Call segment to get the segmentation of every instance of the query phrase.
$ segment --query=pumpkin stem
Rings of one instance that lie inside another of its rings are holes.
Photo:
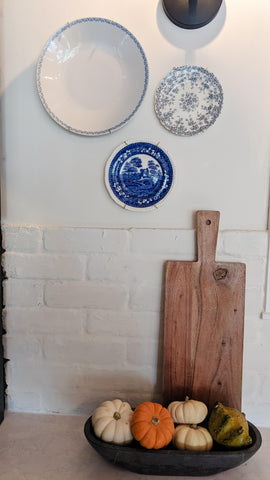
[[[190,427],[191,428],[196,430],[197,428],[198,430],[198,425],[196,424],[191,424]]]
[[[116,421],[117,420],[121,419],[121,416],[119,412],[115,411],[113,415],[113,417]]]
[[[152,417],[152,422],[156,427],[160,422],[160,421],[158,417]]]
[[[189,397],[187,395],[185,398],[185,402],[189,401]]]

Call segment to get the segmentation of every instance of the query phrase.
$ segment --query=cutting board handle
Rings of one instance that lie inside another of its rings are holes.
[[[197,242],[198,258],[198,262],[215,262],[217,241],[219,225],[220,211],[197,211]]]

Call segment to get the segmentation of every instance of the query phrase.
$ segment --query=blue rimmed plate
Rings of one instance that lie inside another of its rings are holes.
[[[148,65],[143,49],[138,41],[131,32],[121,25],[113,21],[102,18],[91,17],[76,20],[67,24],[59,30],[49,39],[42,52],[37,65],[37,87],[42,104],[53,120],[66,129],[77,134],[89,136],[96,136],[110,133],[122,127],[130,120],[140,107],[146,91],[148,82]]]
[[[184,66],[174,69],[163,79],[155,93],[154,106],[156,114],[161,124],[168,130],[176,135],[189,136],[202,132],[214,124],[221,111],[223,103],[223,91],[221,86],[215,75],[203,67],[193,66]]]
[[[110,195],[118,205],[129,210],[147,210],[159,207],[167,196],[172,187],[174,179],[174,170],[173,165],[167,153],[159,146],[152,143],[141,141],[131,143],[126,142],[119,146],[112,154],[106,163],[105,172],[105,184]]]

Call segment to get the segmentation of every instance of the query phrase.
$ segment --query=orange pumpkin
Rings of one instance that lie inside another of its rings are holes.
[[[174,424],[172,419],[168,410],[158,403],[148,402],[144,402],[135,409],[131,422],[131,428],[134,438],[144,447],[148,449],[160,449],[167,445],[171,442],[174,430]]]

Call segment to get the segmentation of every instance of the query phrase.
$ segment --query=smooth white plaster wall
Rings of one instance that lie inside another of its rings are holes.
[[[270,3],[266,0],[262,0],[256,8],[251,0],[225,0],[214,21],[204,28],[192,31],[181,29],[170,22],[163,12],[161,0],[79,0],[75,2],[64,0],[2,0],[3,10],[2,48],[4,81],[2,86],[3,114],[3,152],[5,160],[2,172],[2,214],[6,223],[107,227],[157,227],[189,228],[193,226],[193,211],[200,209],[221,210],[221,228],[262,230],[266,229],[268,204],[270,124],[269,118],[270,88],[269,29]],[[140,109],[127,125],[111,135],[93,138],[83,137],[68,133],[52,120],[42,106],[37,93],[35,78],[36,65],[44,45],[55,32],[69,21],[88,16],[99,16],[115,20],[130,30],[140,42],[148,59],[150,75],[146,96]],[[147,140],[160,143],[169,153],[176,166],[176,181],[174,190],[160,209],[148,212],[126,212],[113,202],[108,195],[103,182],[104,164],[114,149],[126,139]],[[224,104],[222,112],[215,124],[202,134],[189,138],[182,138],[169,133],[161,126],[153,111],[153,99],[155,90],[164,76],[174,67],[185,64],[194,64],[206,67],[216,75],[224,89]]]

